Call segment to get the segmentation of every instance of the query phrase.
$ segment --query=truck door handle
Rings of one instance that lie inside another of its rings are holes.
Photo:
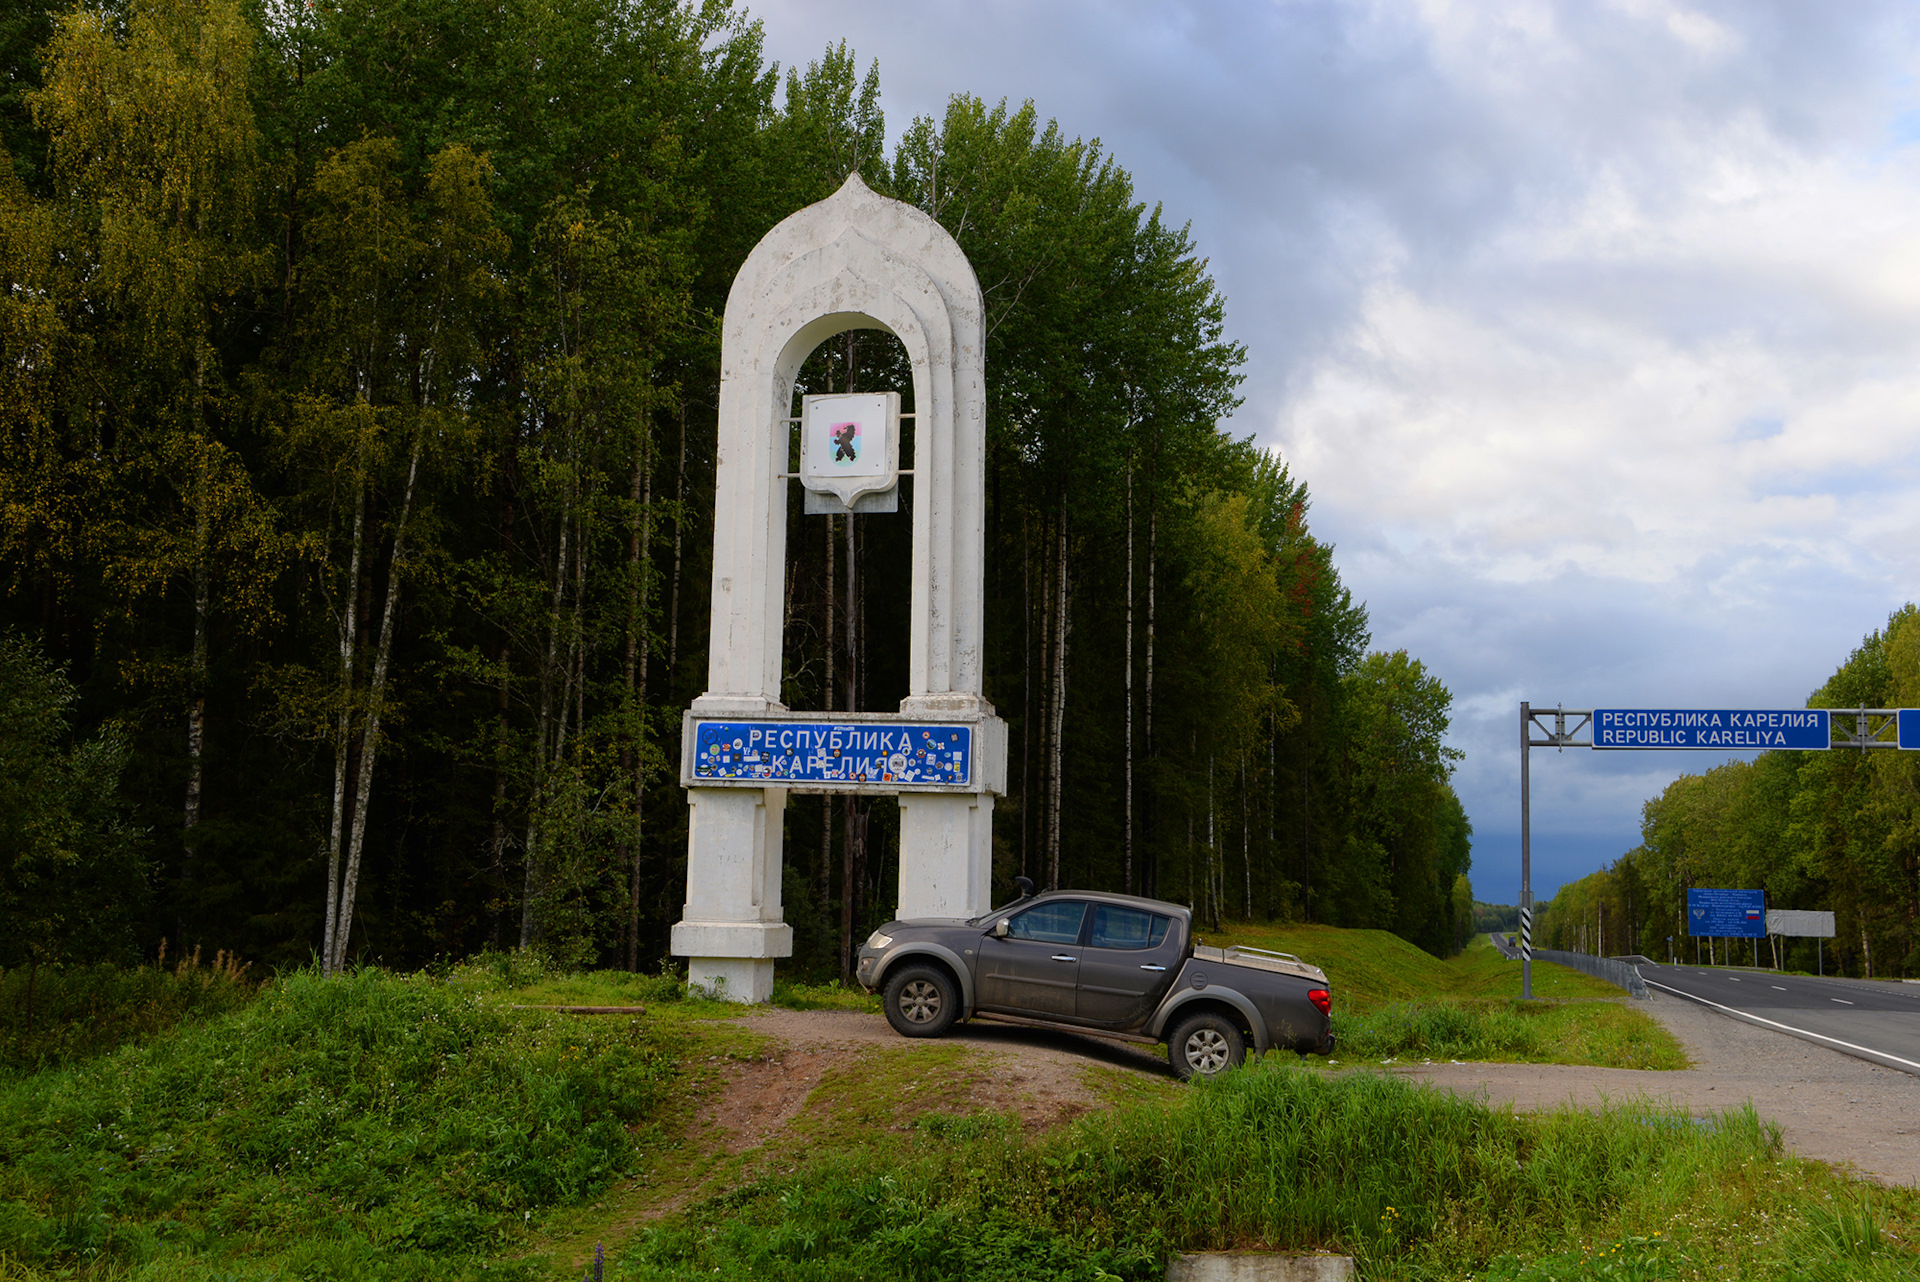
[[[1057,954],[1052,956],[1052,960],[1063,962],[1073,962],[1078,961],[1076,957],[1065,955],[1059,955]]]
[[[1165,966],[1153,964],[1141,964],[1140,969],[1148,971],[1159,972],[1163,972],[1167,969]]]

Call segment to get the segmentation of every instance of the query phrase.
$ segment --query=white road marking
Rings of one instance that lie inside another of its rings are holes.
[[[1834,998],[1830,998],[1830,1000],[1837,1003],[1851,1005],[1856,1003],[1844,999]]]
[[[1775,985],[1772,988],[1777,991],[1788,991],[1787,989],[1781,986]]]
[[[1851,1043],[1737,1010],[1651,980],[1645,980],[1647,984],[1742,1018],[1801,1036],[1895,1062],[1920,1072],[1920,1063],[1881,1051]]]

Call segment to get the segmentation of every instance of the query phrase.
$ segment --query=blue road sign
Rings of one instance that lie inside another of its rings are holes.
[[[1898,744],[1901,749],[1920,750],[1920,709],[1901,709],[1898,713]]]
[[[1735,750],[1770,749],[1826,750],[1830,743],[1829,716],[1827,710],[1811,709],[1772,711],[1738,710],[1698,710],[1598,709],[1593,712],[1592,743],[1593,749],[1672,749]]]
[[[1730,937],[1763,938],[1766,933],[1765,893],[1761,890],[1694,888],[1688,890],[1688,934],[1695,937]]]
[[[971,783],[972,727],[964,726],[860,722],[742,721],[695,721],[692,779],[698,781],[880,786],[963,787]]]

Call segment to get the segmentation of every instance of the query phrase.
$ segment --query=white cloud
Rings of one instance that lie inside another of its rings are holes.
[[[878,56],[893,130],[957,92],[1033,100],[1071,132],[1101,138],[1175,221],[1189,220],[1228,298],[1230,329],[1250,350],[1248,402],[1235,425],[1281,449],[1314,488],[1314,522],[1375,619],[1377,643],[1411,648],[1457,692],[1456,738],[1470,753],[1459,784],[1478,831],[1477,872],[1497,895],[1517,855],[1516,703],[1795,705],[1898,603],[1920,595],[1920,100],[1911,70],[1920,54],[1920,15],[1907,6],[1648,0],[1351,0],[887,4],[796,0],[760,6],[771,56],[802,64],[843,34],[863,57]],[[1565,755],[1536,778],[1536,888],[1546,891],[1634,844],[1641,800],[1706,757]]]

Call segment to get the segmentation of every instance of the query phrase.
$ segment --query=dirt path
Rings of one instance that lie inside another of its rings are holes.
[[[1728,1018],[1685,999],[1660,995],[1644,1006],[1679,1039],[1696,1067],[1681,1073],[1546,1065],[1456,1064],[1410,1067],[1406,1075],[1444,1088],[1527,1110],[1570,1102],[1581,1107],[1644,1096],[1700,1113],[1728,1109],[1750,1100],[1762,1116],[1779,1124],[1790,1151],[1855,1171],[1886,1184],[1920,1186],[1920,1077],[1874,1064]]]
[[[767,1059],[730,1067],[702,1122],[725,1130],[728,1151],[739,1152],[764,1142],[801,1112],[817,1085],[835,1071],[855,1065],[865,1055],[939,1045],[961,1045],[981,1054],[980,1071],[943,1093],[929,1110],[963,1114],[981,1111],[1014,1114],[1027,1130],[1057,1125],[1099,1107],[1102,1098],[1087,1086],[1087,1069],[1098,1064],[1172,1077],[1165,1060],[1147,1053],[1147,1049],[1074,1034],[980,1022],[962,1024],[939,1043],[901,1039],[879,1015],[858,1012],[769,1010],[734,1022],[784,1043],[786,1050]]]

